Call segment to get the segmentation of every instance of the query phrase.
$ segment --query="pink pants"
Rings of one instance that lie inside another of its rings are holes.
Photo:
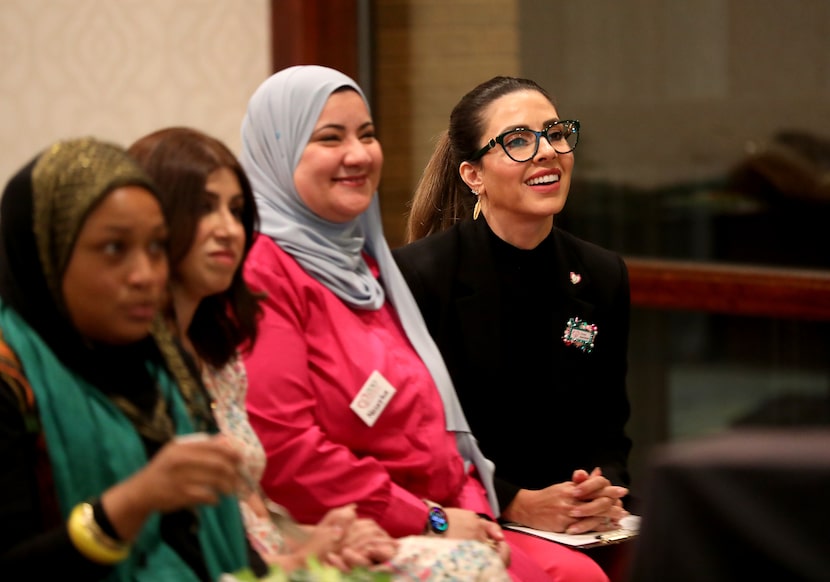
[[[511,562],[508,572],[515,581],[528,582],[544,581],[567,582],[608,582],[608,578],[596,562],[584,553],[553,542],[518,532],[504,530],[505,536],[511,551]]]

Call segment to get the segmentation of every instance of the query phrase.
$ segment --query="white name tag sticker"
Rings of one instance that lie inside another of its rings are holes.
[[[396,390],[376,369],[370,375],[366,382],[351,403],[350,407],[363,421],[367,426],[372,427],[396,392]]]

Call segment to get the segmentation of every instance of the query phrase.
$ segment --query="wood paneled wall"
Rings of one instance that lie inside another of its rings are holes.
[[[272,0],[271,5],[272,35],[272,62],[275,71],[294,65],[307,64],[318,64],[335,68],[356,79],[358,79],[358,0]]]

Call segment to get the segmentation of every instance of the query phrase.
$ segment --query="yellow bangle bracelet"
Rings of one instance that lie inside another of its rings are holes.
[[[67,526],[70,539],[78,551],[90,560],[100,564],[109,565],[122,561],[129,555],[130,545],[115,540],[105,534],[100,528],[94,518],[92,505],[85,502],[75,506],[70,515]]]

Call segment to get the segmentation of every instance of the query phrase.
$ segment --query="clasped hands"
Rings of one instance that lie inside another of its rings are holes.
[[[623,507],[622,498],[628,494],[628,488],[612,485],[599,468],[595,468],[590,474],[582,469],[574,471],[571,481],[555,484],[540,490],[521,489],[502,515],[504,519],[542,530],[561,533],[578,534],[594,531],[608,531],[619,528],[619,521],[630,513]]]
[[[296,566],[302,566],[308,556],[315,555],[322,561],[346,572],[355,567],[369,567],[386,562],[394,556],[398,547],[398,542],[384,531],[374,520],[357,517],[355,504],[349,504],[329,511],[316,526],[305,526],[311,536],[299,544],[289,539],[287,541],[293,557],[297,562]]]

